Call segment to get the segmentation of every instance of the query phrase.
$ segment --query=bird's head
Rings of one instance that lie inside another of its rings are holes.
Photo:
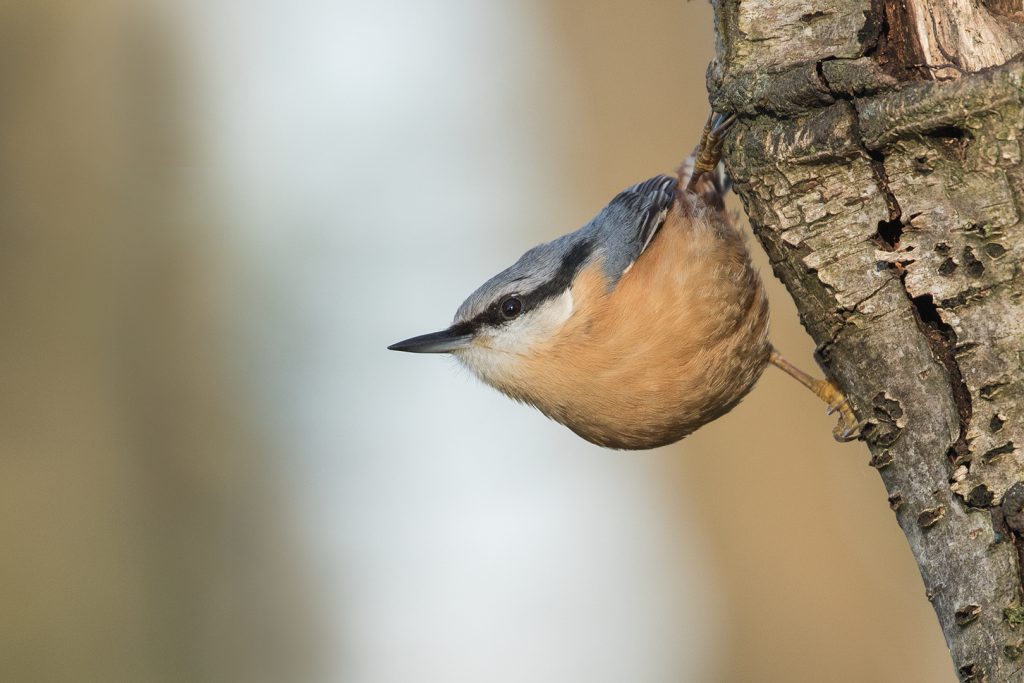
[[[594,240],[577,232],[529,250],[513,265],[490,279],[469,296],[459,308],[451,325],[445,330],[412,338],[387,347],[393,350],[420,353],[451,353],[482,379],[491,384],[500,384],[522,359],[537,354],[539,349],[553,340],[579,307],[572,290],[577,276],[597,257]]]
[[[665,176],[659,176],[623,191],[589,223],[579,230],[529,250],[514,264],[487,281],[464,301],[448,329],[395,343],[388,349],[418,353],[451,353],[487,383],[501,387],[515,386],[516,371],[522,361],[538,357],[557,340],[571,318],[598,309],[589,298],[604,297],[614,290],[615,284],[643,252],[661,225],[675,197],[676,179]],[[578,281],[587,274],[598,274],[602,287],[577,287]]]

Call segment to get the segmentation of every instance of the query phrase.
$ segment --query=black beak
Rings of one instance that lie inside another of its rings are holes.
[[[391,345],[387,348],[391,350],[415,353],[448,353],[468,346],[473,338],[473,334],[466,334],[457,330],[448,329],[438,332],[423,335],[411,338]]]

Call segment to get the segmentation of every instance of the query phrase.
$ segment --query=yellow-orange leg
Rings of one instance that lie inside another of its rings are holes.
[[[694,191],[696,184],[704,174],[713,171],[721,160],[722,144],[724,140],[724,134],[736,119],[735,115],[717,115],[711,111],[702,134],[698,152],[693,166],[693,170],[687,185],[687,191]]]
[[[794,366],[784,359],[776,350],[772,349],[769,362],[782,370],[808,388],[828,405],[828,414],[838,413],[839,421],[833,431],[834,438],[838,441],[844,442],[856,439],[860,434],[864,424],[858,422],[847,398],[833,381],[822,379],[815,379]]]

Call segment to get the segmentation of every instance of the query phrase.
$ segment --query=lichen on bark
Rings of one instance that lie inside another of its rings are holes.
[[[1024,256],[1024,174],[1019,137],[1024,127],[1024,63],[1017,58],[1023,44],[1020,8],[1012,4],[930,0],[798,3],[791,0],[720,0],[715,3],[717,55],[707,74],[712,107],[741,116],[726,144],[726,163],[756,234],[798,306],[803,323],[819,345],[823,367],[840,383],[867,426],[863,432],[896,514],[916,558],[961,680],[1019,680],[1024,662],[1024,625],[1006,615],[1021,613],[1024,540]]]

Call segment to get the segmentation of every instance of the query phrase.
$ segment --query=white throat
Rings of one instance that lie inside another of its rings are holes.
[[[455,352],[455,356],[478,377],[489,384],[505,384],[513,380],[519,363],[553,338],[574,313],[574,302],[570,288],[562,293],[516,319],[497,327],[482,329],[469,347]]]

